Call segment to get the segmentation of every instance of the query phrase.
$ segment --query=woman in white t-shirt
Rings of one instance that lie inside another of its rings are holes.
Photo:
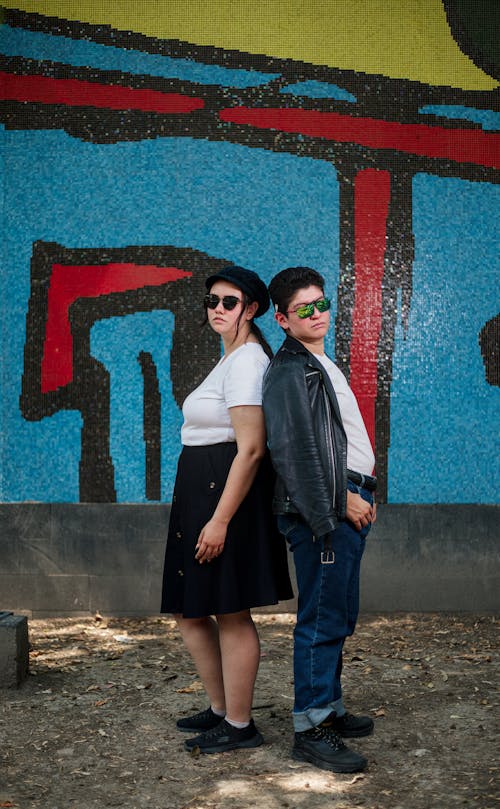
[[[262,379],[272,352],[253,320],[269,309],[267,287],[254,272],[231,265],[207,279],[204,303],[209,325],[223,339],[224,355],[203,382],[187,397],[183,405],[182,450],[177,469],[164,568],[162,611],[174,614],[185,643],[194,660],[211,706],[195,716],[177,720],[178,729],[200,733],[184,744],[189,751],[196,747],[203,753],[215,753],[233,749],[257,747],[263,740],[251,717],[251,705],[260,656],[259,639],[249,609],[292,597],[285,545],[276,528],[271,509],[274,475],[267,450],[262,407]]]

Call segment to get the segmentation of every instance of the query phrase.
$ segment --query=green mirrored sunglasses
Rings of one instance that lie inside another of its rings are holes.
[[[331,305],[330,298],[323,297],[311,302],[300,306],[293,310],[290,310],[286,313],[294,313],[301,319],[305,319],[310,317],[313,315],[315,307],[321,313],[329,310]]]

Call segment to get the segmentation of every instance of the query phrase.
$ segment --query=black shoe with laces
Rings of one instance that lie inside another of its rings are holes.
[[[373,720],[367,716],[355,716],[349,713],[346,713],[340,717],[336,716],[327,720],[332,728],[341,736],[345,738],[351,738],[367,736],[373,732],[374,726]]]
[[[187,740],[184,745],[189,752],[198,749],[200,753],[206,753],[208,754],[222,752],[237,749],[255,748],[263,743],[263,738],[257,729],[252,719],[247,727],[240,729],[233,726],[223,719],[216,727],[196,737]]]
[[[301,732],[296,732],[292,756],[296,760],[308,762],[322,769],[340,773],[359,772],[367,767],[367,760],[362,756],[346,747],[338,733],[328,724],[330,717],[325,722],[314,728]]]
[[[183,732],[204,732],[212,729],[220,723],[223,717],[219,716],[212,711],[211,706],[209,708],[192,716],[180,719],[177,721],[176,725],[179,730]]]

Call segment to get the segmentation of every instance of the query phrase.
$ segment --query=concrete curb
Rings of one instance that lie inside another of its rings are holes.
[[[8,612],[0,612],[0,688],[16,687],[27,677],[29,665],[28,623],[26,617]]]

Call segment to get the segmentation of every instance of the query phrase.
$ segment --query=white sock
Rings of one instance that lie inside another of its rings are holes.
[[[227,718],[227,716],[226,715],[226,720],[229,724],[238,729],[242,729],[249,726],[250,722],[249,721],[243,722],[238,722]]]
[[[213,713],[217,716],[221,717],[221,718],[225,717],[225,710],[218,709],[214,708],[211,704],[211,709]]]

